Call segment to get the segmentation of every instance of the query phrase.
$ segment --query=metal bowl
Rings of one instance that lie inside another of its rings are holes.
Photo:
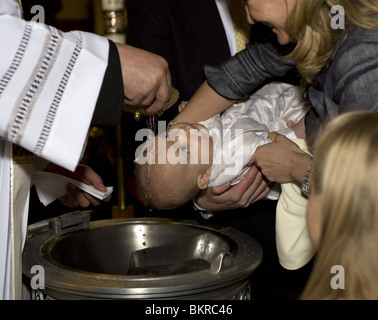
[[[231,228],[205,226],[190,222],[173,221],[169,219],[151,218],[116,219],[89,222],[89,212],[75,212],[31,225],[23,254],[23,271],[28,280],[34,277],[33,266],[41,266],[44,271],[44,289],[33,288],[33,297],[56,299],[249,299],[249,277],[261,262],[262,252],[260,245],[253,239],[241,232]]]

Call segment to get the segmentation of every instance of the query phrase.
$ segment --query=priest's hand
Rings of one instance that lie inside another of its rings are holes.
[[[136,106],[142,105],[147,107],[147,114],[153,114],[161,110],[169,99],[171,94],[171,76],[168,68],[168,64],[166,60],[160,56],[144,50],[128,45],[117,43],[122,69],[122,73],[124,85],[125,104]]]
[[[106,191],[106,187],[103,182],[101,178],[94,170],[87,166],[80,164],[78,166],[74,172],[65,169],[52,163],[50,163],[45,170],[45,171],[54,173],[66,176],[94,187],[98,190],[104,192]],[[64,205],[70,208],[81,207],[85,208],[91,205],[97,206],[104,202],[108,202],[111,198],[110,194],[105,200],[100,200],[85,192],[68,182],[67,187],[67,193],[58,199]]]

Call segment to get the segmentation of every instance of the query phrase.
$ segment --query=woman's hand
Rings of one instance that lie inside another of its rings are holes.
[[[294,132],[297,138],[302,139],[306,139],[305,124],[305,116],[297,123],[287,119],[286,122],[287,126],[291,128]]]
[[[273,181],[279,183],[286,183],[294,181],[300,182],[304,176],[308,167],[312,161],[311,156],[306,153],[299,148],[298,145],[286,137],[275,132],[268,134],[268,138],[273,142],[258,147],[252,158],[253,164],[259,168],[263,174],[269,181]]]
[[[86,184],[91,185],[97,189],[97,190],[105,192],[106,188],[100,176],[89,167],[84,165],[79,164],[75,172],[72,172],[56,165],[51,162],[44,171],[55,173],[69,177],[82,182]],[[84,208],[91,205],[98,206],[103,202],[107,202],[111,200],[111,195],[102,201],[83,191],[78,188],[72,184],[68,183],[67,186],[67,193],[63,196],[59,198],[60,202],[67,207],[74,208],[79,206]]]
[[[200,193],[196,198],[196,203],[203,208],[209,211],[217,211],[226,210],[244,207],[247,207],[251,204],[266,197],[271,189],[269,183],[255,166],[252,166],[243,179],[237,184],[231,187],[230,183],[220,186],[209,188]]]

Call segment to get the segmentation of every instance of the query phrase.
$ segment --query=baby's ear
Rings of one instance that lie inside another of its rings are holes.
[[[197,183],[197,185],[200,190],[206,189],[210,178],[210,168],[203,172],[198,176]]]

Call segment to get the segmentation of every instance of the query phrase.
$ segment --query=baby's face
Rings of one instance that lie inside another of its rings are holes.
[[[199,187],[199,182],[198,178],[208,171],[212,163],[213,157],[213,141],[208,131],[203,125],[181,123],[176,125],[172,125],[164,134],[160,134],[148,142],[140,151],[136,161],[140,166],[138,172],[141,181],[145,181],[143,188],[147,190],[146,192],[152,195],[160,195],[157,197],[150,197],[155,199],[154,207],[166,207],[164,200],[172,198],[179,201],[185,202],[188,191],[195,190]]]
[[[198,165],[211,166],[213,158],[213,141],[207,129],[203,125],[197,124],[179,123],[174,125],[173,125],[165,132],[156,136],[152,139],[148,139],[144,144],[140,146],[136,152],[136,157],[135,162],[141,165],[146,164],[153,164],[164,165],[169,164]]]
[[[200,164],[208,167],[211,165],[213,157],[213,142],[206,127],[200,124],[180,123],[173,125],[167,130],[165,139],[167,162],[173,164],[179,163],[184,164],[195,165]]]

